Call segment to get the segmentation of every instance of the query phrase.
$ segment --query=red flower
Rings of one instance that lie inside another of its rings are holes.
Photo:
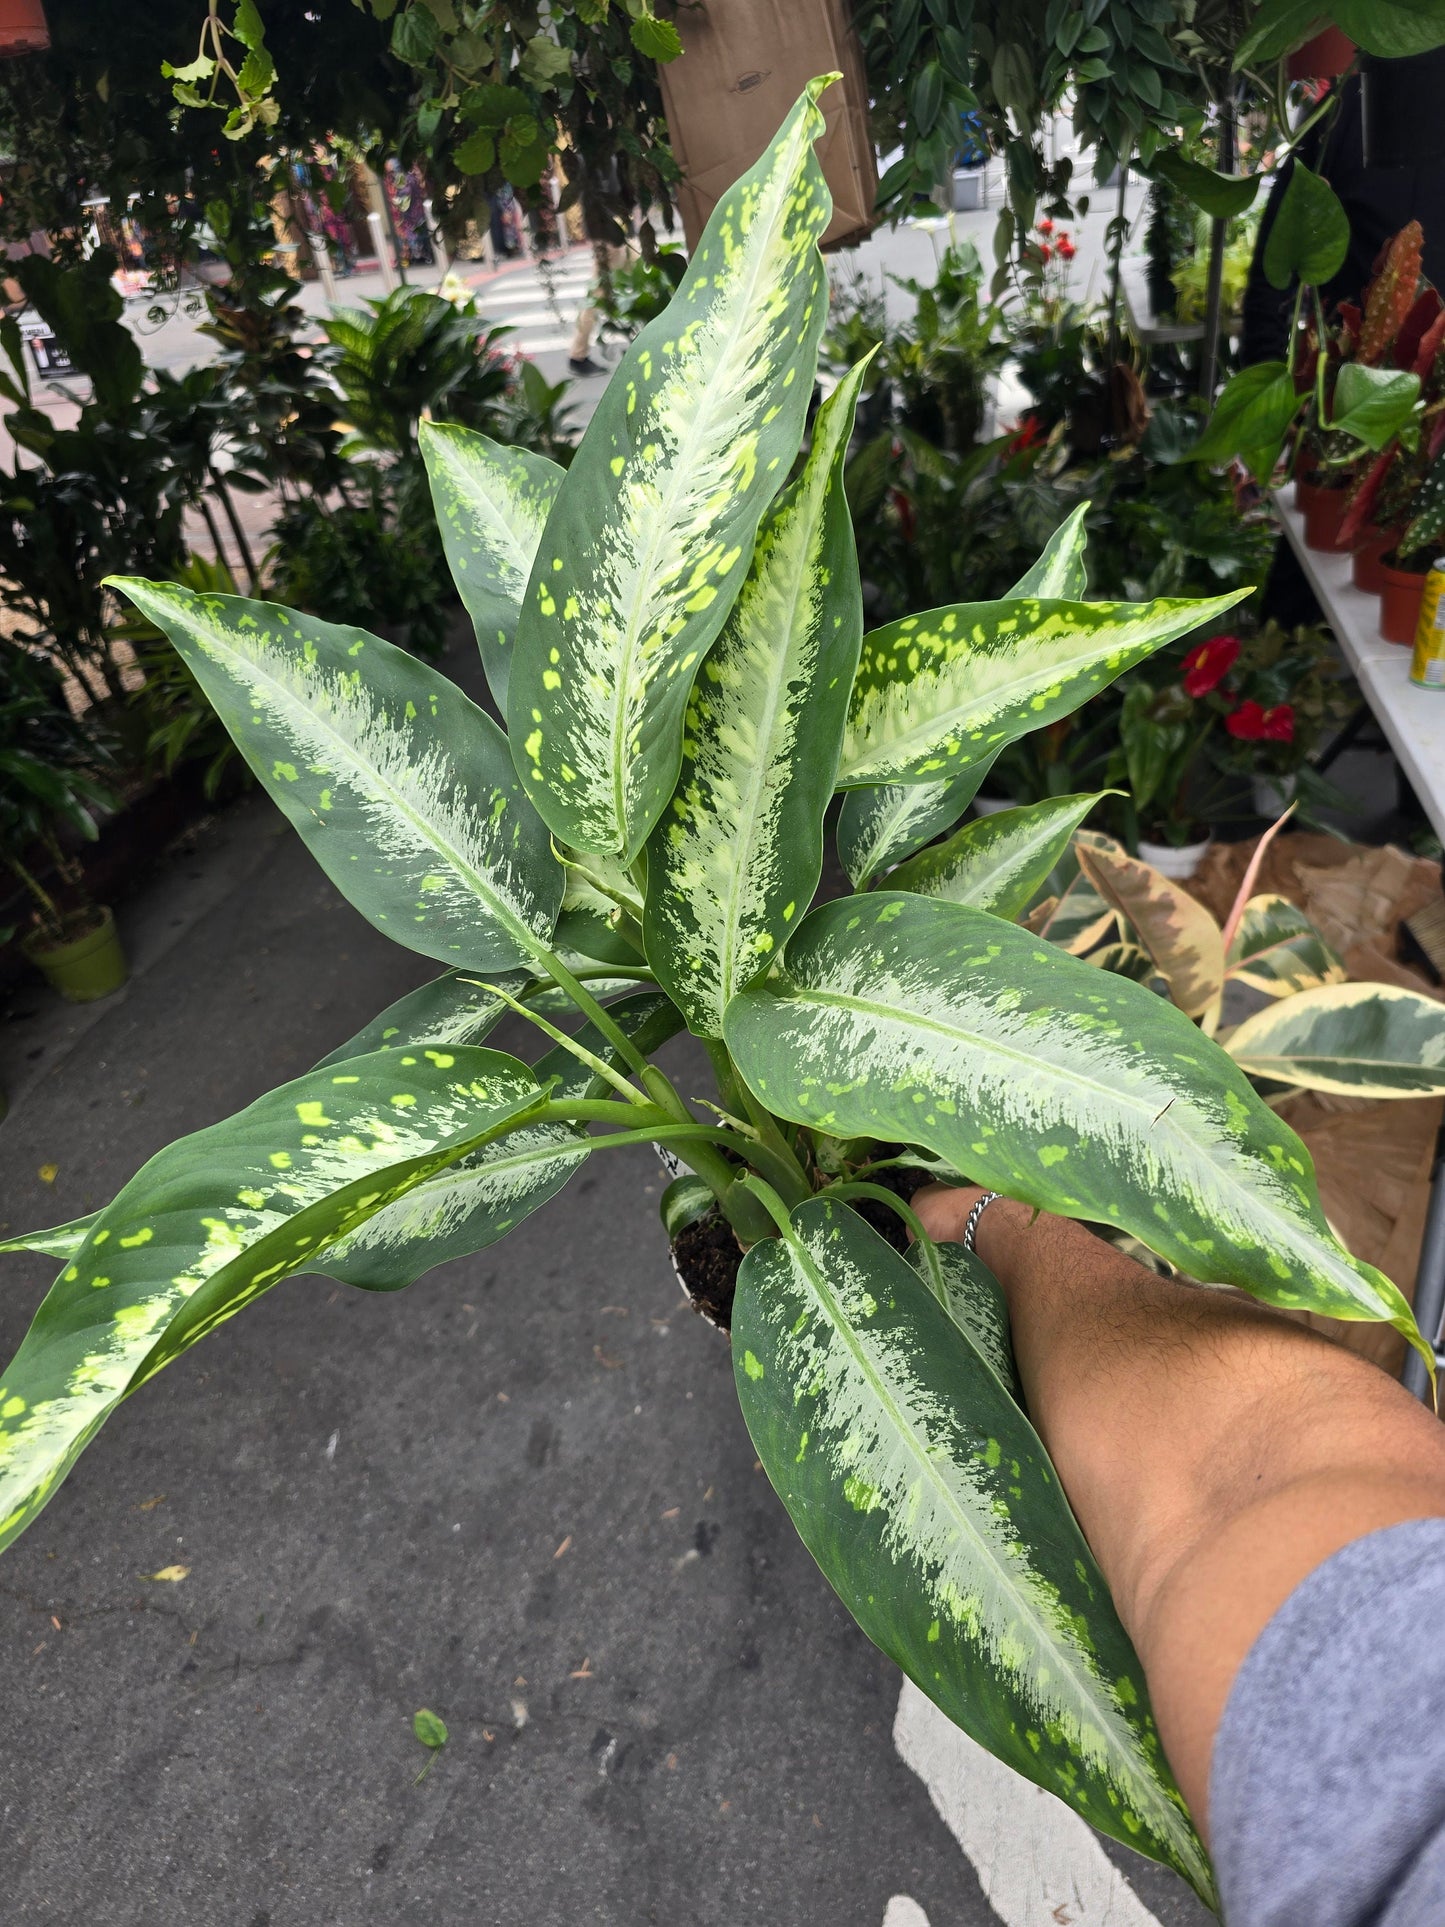
[[[1051,235],[1054,231],[1054,222],[1049,218],[1045,217],[1037,223],[1037,231],[1046,236]]]
[[[1290,704],[1280,704],[1266,710],[1255,700],[1240,702],[1238,707],[1226,720],[1226,731],[1239,740],[1254,741],[1291,742],[1294,734],[1294,711]]]
[[[1077,250],[1070,237],[1066,234],[1057,241],[1057,252],[1063,260],[1070,261],[1074,258]]]
[[[1036,445],[1041,438],[1042,431],[1038,416],[1030,411],[1020,418],[1016,431],[1008,443],[1008,450],[1010,454],[1020,453]]]
[[[1040,247],[1040,253],[1042,261],[1046,264],[1052,259],[1053,251],[1047,243],[1043,243]]]
[[[1213,691],[1230,671],[1239,656],[1241,646],[1237,637],[1222,634],[1209,639],[1190,650],[1183,661],[1183,688],[1190,698],[1199,698]]]

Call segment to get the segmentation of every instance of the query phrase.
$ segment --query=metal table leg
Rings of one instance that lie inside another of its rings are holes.
[[[1436,1144],[1430,1198],[1421,1248],[1415,1294],[1415,1313],[1422,1332],[1436,1350],[1438,1359],[1442,1318],[1445,1314],[1445,1126]],[[1428,1394],[1428,1377],[1424,1362],[1416,1352],[1410,1351],[1401,1380],[1414,1396],[1424,1399]]]

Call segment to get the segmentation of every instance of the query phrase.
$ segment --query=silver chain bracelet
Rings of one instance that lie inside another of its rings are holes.
[[[984,1212],[989,1205],[999,1199],[1003,1195],[993,1191],[985,1191],[979,1198],[969,1212],[965,1225],[961,1242],[964,1249],[972,1254],[975,1250],[975,1239],[978,1226]]]

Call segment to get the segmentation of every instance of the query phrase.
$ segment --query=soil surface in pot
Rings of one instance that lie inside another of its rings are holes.
[[[728,1332],[742,1254],[726,1219],[715,1208],[684,1228],[671,1246],[674,1260],[694,1309]],[[908,1240],[904,1222],[896,1212],[875,1199],[848,1200],[859,1214],[899,1252],[907,1251]],[[925,1172],[909,1169],[882,1171],[871,1180],[908,1200],[930,1180]]]

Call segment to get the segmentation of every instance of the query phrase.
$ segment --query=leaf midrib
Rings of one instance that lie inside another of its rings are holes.
[[[801,1256],[833,1328],[854,1359],[858,1371],[909,1448],[914,1465],[922,1464],[926,1478],[944,1498],[946,1510],[995,1574],[999,1591],[1024,1606],[1022,1615],[1042,1633],[1041,1644],[1063,1660],[1066,1674],[1080,1683],[1083,1706],[1097,1715],[1099,1700],[1087,1690],[1094,1676],[1080,1671],[1084,1658],[1068,1645],[1024,1589],[1009,1585],[1009,1576],[1019,1568],[1007,1564],[979,1528],[961,1496],[945,1478],[933,1454],[923,1449],[924,1443],[912,1419],[898,1405],[879,1370],[873,1364],[819,1269],[810,1249],[796,1233],[787,1241]],[[1184,1825],[1182,1816],[1146,1772],[1145,1781],[1155,1805],[1162,1805],[1177,1827]],[[1138,1764],[1119,1741],[1113,1721],[1106,1718],[1098,1722],[1109,1737],[1108,1752],[1128,1763]],[[1116,1700],[1111,1709],[1115,1718],[1129,1722]],[[1110,1775],[1115,1785],[1135,1785],[1133,1775],[1124,1780]],[[1051,1583],[1030,1564],[1027,1570],[1043,1584]],[[1035,1687],[1034,1705],[1044,1710]],[[973,1350],[977,1349],[967,1334],[960,1334]],[[1173,1839],[1166,1828],[1161,1835]]]

